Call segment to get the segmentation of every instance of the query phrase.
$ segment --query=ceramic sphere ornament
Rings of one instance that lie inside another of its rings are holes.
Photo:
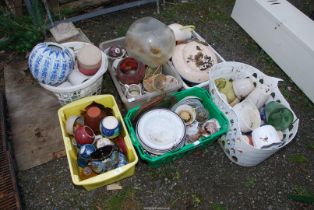
[[[50,42],[44,42],[36,45],[32,50],[30,54],[28,62],[30,71],[35,79],[39,82],[48,85],[56,86],[60,84],[66,80],[68,75],[73,71],[75,63],[75,56],[72,50],[66,47],[56,43]]]
[[[156,19],[151,17],[144,17],[134,22],[129,28],[126,35],[125,42],[126,49],[129,55],[135,58],[145,64],[151,67],[157,67],[161,65],[166,63],[171,57],[174,51],[176,42],[174,34],[168,26]]]

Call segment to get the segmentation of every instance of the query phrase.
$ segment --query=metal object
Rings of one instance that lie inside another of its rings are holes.
[[[6,133],[7,129],[6,126],[4,110],[5,110],[5,101],[4,103],[5,98],[3,93],[1,90],[0,95],[0,133],[1,137],[0,146],[0,172],[1,176],[0,193],[0,209],[21,209],[21,204],[17,184],[15,175],[14,164],[11,154],[10,145],[8,145]]]
[[[54,23],[48,25],[47,28],[49,28],[53,27],[53,26],[63,22],[75,22],[95,17],[101,15],[107,14],[130,8],[137,7],[151,3],[156,3],[157,11],[158,15],[160,12],[160,0],[140,0],[136,1],[119,5],[107,8],[105,8],[91,12],[76,16],[63,20],[54,22]],[[31,16],[33,20],[34,20],[32,8],[32,0],[25,0],[26,5],[28,12]],[[165,0],[163,0],[162,4],[165,5]]]

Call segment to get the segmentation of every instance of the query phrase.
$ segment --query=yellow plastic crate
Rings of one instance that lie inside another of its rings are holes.
[[[118,107],[117,103],[112,95],[100,95],[94,96],[86,97],[76,101],[64,106],[58,110],[58,115],[63,138],[68,162],[71,175],[72,181],[75,185],[83,186],[87,190],[92,190],[102,186],[110,184],[118,181],[125,178],[133,175],[135,171],[135,166],[138,161],[138,157],[131,142],[128,132],[124,123],[123,118]],[[127,155],[129,163],[126,165],[109,171],[87,179],[83,180],[79,177],[79,169],[77,163],[77,151],[76,147],[72,145],[70,137],[67,133],[65,128],[66,120],[69,116],[74,115],[79,115],[81,111],[85,109],[85,107],[92,103],[94,101],[112,109],[114,114],[117,118],[121,124],[121,133],[124,137],[124,139],[127,149]]]

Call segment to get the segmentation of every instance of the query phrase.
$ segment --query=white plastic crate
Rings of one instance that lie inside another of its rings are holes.
[[[115,70],[112,67],[112,60],[109,64],[109,72],[114,84],[123,103],[128,110],[134,107],[145,104],[153,98],[157,96],[165,93],[167,94],[175,92],[182,88],[182,84],[183,82],[180,76],[168,63],[162,66],[162,73],[173,76],[174,77],[178,80],[178,84],[168,89],[167,89],[163,92],[146,92],[142,95],[135,98],[130,98],[128,99],[125,95],[120,83],[117,78]],[[111,46],[116,45],[124,46],[124,42],[125,38],[121,37],[116,39],[106,41],[99,44],[99,47],[103,52]]]

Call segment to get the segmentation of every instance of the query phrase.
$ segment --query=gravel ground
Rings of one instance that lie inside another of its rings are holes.
[[[301,121],[298,134],[291,143],[267,160],[255,167],[241,167],[229,161],[217,143],[215,143],[204,150],[195,152],[173,163],[154,169],[141,162],[137,165],[135,175],[120,182],[123,187],[122,191],[107,191],[105,187],[89,192],[72,184],[66,158],[61,159],[18,173],[18,180],[25,209],[150,209],[270,209],[314,209],[313,206],[289,200],[287,195],[292,193],[302,195],[309,193],[314,193],[314,172],[313,168],[314,156],[313,128],[314,118],[314,106],[296,86],[267,55],[230,17],[235,0],[199,0],[184,4],[168,3],[159,16],[155,12],[155,7],[151,5],[80,22],[77,26],[81,28],[95,44],[124,35],[131,23],[138,18],[146,16],[153,16],[166,23],[179,22],[183,24],[192,24],[197,26],[197,31],[227,60],[233,60],[247,63],[256,67],[268,74],[285,79],[279,86],[282,92]],[[291,2],[308,15],[314,8],[314,2],[310,0],[295,0]],[[108,73],[104,80],[105,88],[103,92],[117,94]]]

